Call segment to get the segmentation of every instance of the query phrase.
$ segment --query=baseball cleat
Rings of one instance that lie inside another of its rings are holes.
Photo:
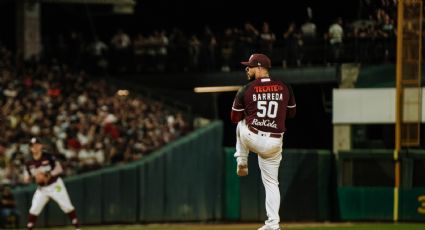
[[[245,164],[238,164],[237,169],[237,175],[241,177],[249,175],[248,174],[248,166]]]

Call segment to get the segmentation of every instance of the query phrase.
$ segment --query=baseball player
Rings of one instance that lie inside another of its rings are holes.
[[[266,210],[268,218],[263,226],[258,230],[280,230],[279,222],[280,194],[278,183],[278,173],[280,164],[282,157],[282,145],[283,135],[285,131],[285,119],[288,117],[294,117],[296,113],[296,105],[294,96],[291,87],[281,81],[272,79],[269,75],[269,70],[271,67],[271,61],[265,54],[253,54],[247,62],[240,62],[244,65],[249,82],[238,91],[234,100],[231,113],[231,119],[233,123],[237,123],[236,138],[236,152],[234,155],[237,162],[237,176],[248,176],[248,163],[247,159],[250,151],[258,154],[258,161],[262,179],[266,194]]]
[[[46,141],[34,136],[30,141],[30,148],[32,155],[32,159],[26,163],[26,169],[24,173],[24,179],[27,183],[33,178],[38,186],[33,196],[31,207],[29,211],[27,229],[32,230],[36,222],[38,216],[48,201],[52,198],[60,207],[69,217],[76,230],[80,230],[80,226],[77,217],[75,209],[71,202],[65,186],[60,176],[63,170],[61,164],[57,161],[53,155],[43,152],[43,145]]]

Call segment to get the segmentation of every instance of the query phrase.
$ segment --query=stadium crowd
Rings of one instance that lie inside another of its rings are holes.
[[[334,22],[325,26],[323,24],[317,25],[311,8],[307,8],[307,14],[305,22],[291,22],[273,26],[265,20],[259,25],[246,21],[242,28],[228,25],[216,33],[206,25],[201,32],[186,31],[176,28],[169,30],[158,29],[151,32],[137,32],[129,34],[119,28],[114,34],[91,38],[78,31],[72,31],[68,34],[58,34],[47,36],[43,47],[47,56],[53,56],[62,61],[78,68],[84,66],[88,69],[97,72],[111,71],[117,73],[160,72],[176,72],[199,71],[203,72],[220,71],[228,71],[239,68],[238,63],[254,52],[266,53],[274,61],[273,66],[282,67],[298,67],[308,65],[327,65],[342,62],[380,63],[393,61],[396,35],[395,20],[395,1],[383,0],[381,1],[365,1],[358,18],[336,18]]]
[[[56,155],[62,162],[65,167],[65,174],[70,175],[124,162],[134,161],[155,150],[167,143],[185,134],[192,129],[191,116],[185,111],[178,109],[159,100],[140,96],[130,90],[120,90],[114,85],[109,84],[103,79],[98,79],[90,76],[83,71],[76,71],[53,59],[49,62],[25,61],[4,47],[0,47],[0,134],[0,184],[18,185],[22,183],[22,170],[24,170],[24,162],[30,157],[29,148],[29,141],[32,136],[38,136],[50,138],[51,143],[47,145],[48,151]]]

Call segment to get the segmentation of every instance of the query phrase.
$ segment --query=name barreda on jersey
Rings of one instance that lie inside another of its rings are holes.
[[[277,129],[277,125],[274,120],[270,121],[269,119],[264,119],[261,121],[260,121],[257,119],[253,119],[252,124],[253,125],[267,127],[269,127]]]
[[[253,94],[253,101],[257,101],[270,100],[283,100],[283,94],[281,93],[259,93],[257,94]]]

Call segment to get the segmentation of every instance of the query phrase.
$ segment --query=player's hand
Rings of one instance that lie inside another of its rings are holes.
[[[23,176],[23,183],[25,184],[29,184],[31,181],[31,177],[27,175]]]
[[[48,180],[50,179],[48,175],[48,174],[41,172],[40,172],[35,175],[35,179],[36,183],[40,185],[44,185],[47,184]]]

